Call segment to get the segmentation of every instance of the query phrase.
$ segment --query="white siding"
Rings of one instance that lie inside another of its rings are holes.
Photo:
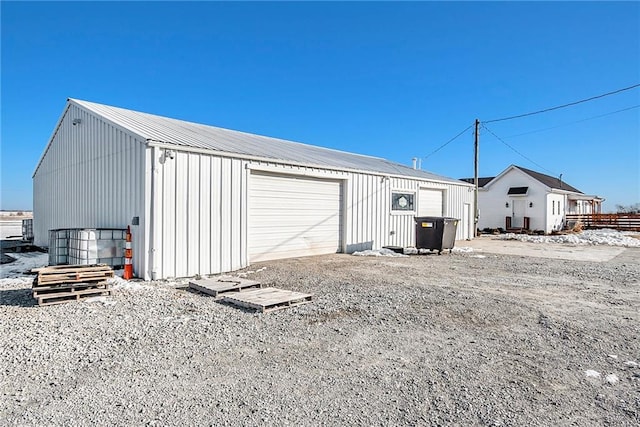
[[[248,222],[249,246],[249,261],[254,262],[292,257],[335,253],[341,251],[342,195],[342,181],[337,181],[291,175],[277,175],[252,172],[249,181],[249,218]]]
[[[513,168],[504,175],[479,191],[479,217],[478,228],[505,228],[506,216],[513,216],[513,203],[517,200],[524,201],[525,216],[530,217],[530,228],[534,230],[544,230],[546,226],[546,195],[548,188],[538,181],[521,171]],[[526,196],[511,196],[507,194],[510,187],[528,187],[528,192]]]
[[[414,212],[402,216],[391,212],[391,190],[404,190],[416,193],[420,186],[443,189],[444,194],[444,215],[462,219],[464,203],[473,204],[473,193],[468,186],[365,174],[344,172],[230,158],[222,158],[214,155],[177,151],[174,158],[157,164],[160,193],[157,197],[156,223],[160,232],[156,232],[154,269],[156,278],[179,277],[195,274],[207,275],[235,270],[249,265],[249,213],[248,200],[252,169],[267,169],[271,172],[294,176],[322,175],[323,179],[342,181],[342,250],[348,252],[368,248],[380,248],[387,245],[410,246],[414,244]],[[456,239],[463,239],[465,235],[461,222]],[[467,233],[471,234],[473,224],[469,224]],[[162,157],[160,148],[158,158]]]
[[[562,230],[564,223],[564,216],[566,208],[565,204],[566,202],[566,196],[562,194],[551,193],[546,196],[546,219],[545,232],[549,233],[555,230]]]
[[[341,249],[347,252],[367,248],[380,248],[387,245],[410,246],[414,244],[414,212],[400,214],[391,211],[391,191],[401,190],[417,194],[421,186],[443,190],[443,215],[462,219],[464,203],[473,204],[473,193],[467,185],[432,181],[426,178],[400,177],[309,167],[278,164],[271,162],[216,156],[213,152],[200,153],[172,145],[173,158],[165,157],[163,148],[146,145],[144,139],[72,103],[68,107],[34,175],[34,232],[37,245],[48,245],[48,230],[58,228],[126,228],[134,216],[140,217],[140,226],[133,226],[134,274],[147,279],[204,275],[236,270],[249,265],[248,250],[249,195],[250,167],[271,168],[279,173],[295,175],[322,175],[324,179],[339,180],[342,184],[342,210]],[[465,237],[465,230],[458,226],[457,239]],[[72,119],[80,119],[81,123],[73,127]]]
[[[64,114],[33,176],[34,233],[35,245],[48,246],[48,230],[62,228],[127,228],[135,215],[140,218],[140,226],[132,226],[134,258],[134,272],[139,275],[145,263],[144,237],[145,221],[145,146],[143,141],[74,105],[70,105]],[[72,125],[73,119],[81,119],[77,125]]]
[[[241,232],[245,221],[242,216],[246,214],[244,192],[244,160],[223,158],[194,153],[176,152],[173,159],[163,157],[162,150],[158,150],[157,160],[159,193],[154,211],[156,231],[154,241],[155,257],[152,261],[153,277],[159,278],[192,276],[196,274],[210,274],[239,269],[246,265],[246,233]]]

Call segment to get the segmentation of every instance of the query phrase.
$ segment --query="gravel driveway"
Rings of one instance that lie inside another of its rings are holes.
[[[640,249],[626,249],[620,256],[602,263],[471,253],[384,258],[337,255],[286,260],[256,264],[248,277],[282,288],[315,294],[314,303],[264,315],[242,310],[187,291],[175,282],[142,283],[121,288],[102,302],[84,302],[45,307],[34,307],[27,282],[0,287],[0,425],[13,425],[448,425],[539,426],[638,425],[640,421]]]

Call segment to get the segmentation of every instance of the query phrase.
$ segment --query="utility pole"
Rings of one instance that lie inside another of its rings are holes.
[[[474,154],[474,187],[475,185],[474,194],[474,208],[475,212],[474,221],[474,237],[477,237],[478,223],[479,214],[478,199],[478,174],[479,152],[479,128],[480,122],[478,118],[475,121]]]

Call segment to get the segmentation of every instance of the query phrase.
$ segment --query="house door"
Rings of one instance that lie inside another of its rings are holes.
[[[524,218],[526,211],[526,200],[520,200],[514,199],[512,203],[512,228],[520,228],[524,227]]]

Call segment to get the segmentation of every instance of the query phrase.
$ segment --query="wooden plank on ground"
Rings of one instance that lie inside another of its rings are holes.
[[[223,276],[221,277],[195,280],[189,281],[189,288],[215,297],[221,297],[221,294],[231,292],[241,292],[247,289],[260,288],[261,286],[260,282],[237,277]]]
[[[39,306],[43,306],[62,303],[80,300],[95,296],[110,295],[112,290],[106,289],[85,289],[87,290],[62,293],[58,293],[43,295],[36,298]]]
[[[36,271],[40,273],[50,273],[54,274],[59,273],[74,273],[79,270],[86,271],[104,271],[110,269],[109,265],[104,264],[100,264],[86,265],[78,264],[80,265],[66,265],[50,266],[34,269],[31,271]]]
[[[54,284],[73,283],[90,281],[103,280],[107,278],[114,277],[114,273],[111,267],[104,265],[91,265],[87,266],[81,265],[74,265],[66,266],[52,266],[39,269],[37,279],[37,285],[47,285]]]
[[[244,292],[231,295],[225,295],[223,301],[243,307],[253,309],[265,313],[312,302],[313,295],[270,287],[252,290],[248,290]]]
[[[91,281],[82,282],[74,283],[50,284],[43,285],[39,285],[33,284],[33,291],[57,290],[71,288],[78,288],[96,286],[107,284],[108,282],[101,280],[95,280]]]
[[[78,292],[84,290],[90,290],[109,289],[110,285],[106,282],[90,282],[67,284],[62,285],[58,286],[50,286],[34,287],[32,290],[32,294],[34,298],[41,296],[66,293],[73,292]]]

